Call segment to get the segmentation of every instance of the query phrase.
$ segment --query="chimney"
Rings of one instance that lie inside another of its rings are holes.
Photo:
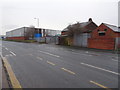
[[[89,22],[92,22],[92,18],[89,18]]]

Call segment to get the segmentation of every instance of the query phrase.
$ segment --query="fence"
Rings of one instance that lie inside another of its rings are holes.
[[[54,44],[58,44],[58,36],[51,36],[47,37],[42,37],[36,38],[34,39],[41,43],[45,42],[43,43]]]

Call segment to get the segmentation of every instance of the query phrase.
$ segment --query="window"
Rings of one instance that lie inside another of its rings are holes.
[[[107,31],[107,29],[104,29],[104,31]]]
[[[100,31],[98,28],[98,33]]]
[[[101,32],[100,34],[99,32],[99,36],[105,36],[105,32]]]

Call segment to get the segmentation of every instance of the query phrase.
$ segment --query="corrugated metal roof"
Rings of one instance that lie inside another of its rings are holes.
[[[82,22],[84,23],[80,23],[80,27],[84,27],[91,23],[92,22]]]
[[[116,32],[120,32],[120,28],[116,27],[118,26],[111,25],[104,23],[102,23],[111,29]]]
[[[68,29],[66,28],[62,31],[68,31]]]

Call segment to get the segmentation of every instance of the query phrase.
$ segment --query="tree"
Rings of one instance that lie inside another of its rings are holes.
[[[70,25],[67,27],[68,31],[68,35],[69,37],[73,37],[74,35],[74,33],[82,33],[83,29],[80,23],[78,21],[76,24]]]
[[[31,26],[27,28],[26,33],[26,35],[25,35],[27,39],[33,39],[34,37],[35,31],[35,27],[31,25]]]

